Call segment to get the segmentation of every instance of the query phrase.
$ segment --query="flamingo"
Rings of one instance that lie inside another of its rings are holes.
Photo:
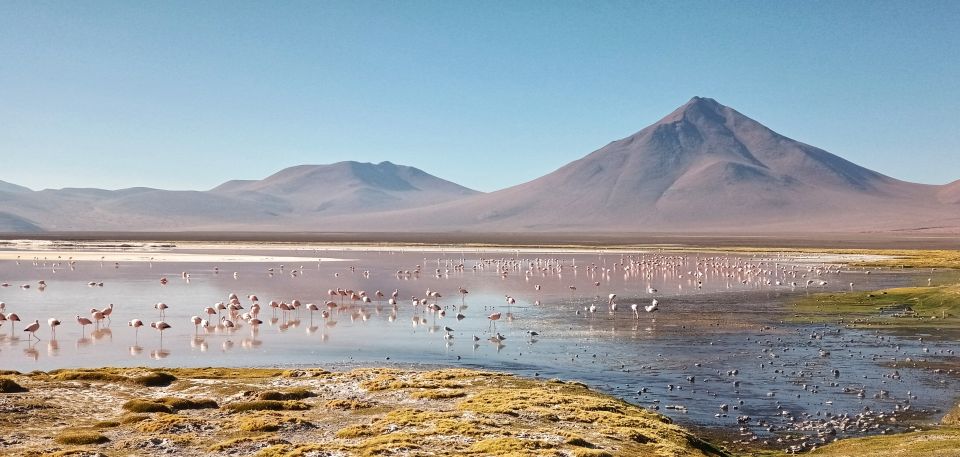
[[[659,302],[655,299],[653,299],[650,305],[648,305],[644,307],[645,311],[649,313],[658,311],[659,310],[658,305]]]
[[[490,322],[490,323],[493,327],[495,330],[495,322],[500,319],[502,315],[500,312],[496,312],[489,315],[488,318]]]
[[[12,337],[14,333],[15,322],[17,322],[21,321],[21,320],[18,315],[14,313],[9,313],[11,314],[6,315],[6,320],[10,321],[11,323],[11,335]]]
[[[312,326],[312,320],[313,314],[315,311],[319,311],[320,309],[317,305],[313,303],[308,303],[307,308],[310,312],[310,320]]]
[[[294,309],[292,306],[284,302],[279,304],[279,308],[281,311],[281,317],[285,319],[289,318],[287,317],[289,312],[290,311]]]
[[[193,316],[191,317],[191,321],[195,326],[195,336],[198,335],[199,329],[199,325],[201,324],[202,320],[199,316]]]
[[[167,323],[163,321],[159,321],[151,323],[151,327],[157,329],[160,333],[160,337],[162,343],[163,335],[163,331],[168,329],[172,327]]]
[[[161,319],[166,316],[165,315],[165,310],[169,308],[165,303],[160,302],[154,305],[154,308],[160,311]]]
[[[143,326],[143,322],[139,319],[133,319],[128,322],[128,326],[133,327],[135,330],[135,338],[139,337],[138,336],[138,329]],[[89,319],[87,323],[88,325],[89,323]],[[83,325],[87,325],[82,323],[81,323]]]
[[[32,324],[28,325],[23,331],[26,332],[30,332],[32,336],[32,338],[36,338],[38,342],[40,339],[36,336],[35,332],[39,329],[40,325],[39,321],[35,320]]]
[[[47,321],[51,330],[52,338],[52,339],[56,339],[56,334],[55,334],[57,326],[61,325],[61,321],[55,318],[51,318]]]
[[[113,311],[114,306],[111,302],[111,304],[109,304],[107,308],[104,309],[100,312],[104,315],[103,316],[107,318],[109,322],[113,322],[112,321],[110,317]]]
[[[631,309],[633,312],[635,316],[635,319],[639,319],[638,306],[636,303],[632,303],[634,304],[631,304]]]
[[[82,335],[85,328],[85,326],[90,325],[93,323],[90,319],[77,315],[76,320],[81,327],[82,329]]]
[[[96,327],[99,328],[99,322],[103,320],[105,318],[104,314],[100,311],[96,309],[91,309],[91,316],[93,319]]]

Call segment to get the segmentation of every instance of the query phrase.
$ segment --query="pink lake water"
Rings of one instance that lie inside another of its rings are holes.
[[[802,432],[811,419],[873,410],[909,417],[935,417],[954,404],[958,385],[956,375],[917,369],[891,369],[884,365],[900,360],[956,361],[956,337],[878,334],[832,325],[785,324],[791,314],[785,303],[799,294],[836,290],[864,290],[912,284],[922,279],[917,273],[862,269],[767,254],[734,256],[705,253],[568,253],[453,250],[422,252],[406,250],[293,250],[244,250],[243,255],[284,257],[286,261],[215,262],[79,261],[71,265],[66,256],[0,261],[0,300],[22,319],[12,332],[10,321],[0,326],[0,369],[27,371],[74,367],[127,366],[259,366],[348,368],[368,365],[451,366],[509,371],[523,376],[580,380],[597,389],[659,411],[687,425],[708,428],[737,428],[737,416],[750,416],[749,432],[764,436]],[[236,328],[196,329],[189,319],[228,296],[235,292],[248,312],[252,293],[260,298],[262,324],[257,329],[239,320]],[[269,308],[269,301],[321,304],[329,300],[328,289],[364,290],[374,299],[368,305],[341,298],[329,320],[303,308],[286,316]],[[164,320],[173,327],[161,334],[146,326],[136,332],[126,324],[135,317],[148,323],[160,319],[155,303],[169,304]],[[115,304],[110,320],[81,329],[74,317]],[[439,292],[444,316],[412,304],[412,297],[427,298],[427,290]],[[40,321],[39,342],[20,330],[36,318]],[[902,431],[906,421],[851,434]],[[388,296],[399,289],[397,307],[375,299],[377,289]],[[62,321],[54,340],[45,322],[52,316]],[[236,251],[178,249],[176,253],[232,254]],[[617,312],[610,313],[607,296],[617,294]],[[647,314],[642,308],[657,298],[659,311]],[[487,316],[497,311],[503,315],[494,328]],[[496,332],[506,337],[498,344],[488,340]],[[317,262],[319,256],[347,260]],[[629,308],[639,304],[639,320]]]

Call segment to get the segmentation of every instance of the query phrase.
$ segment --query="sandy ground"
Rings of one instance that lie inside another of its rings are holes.
[[[597,253],[611,254],[620,253],[659,253],[691,249],[678,246],[575,246],[551,247],[482,245],[427,245],[406,243],[378,244],[247,242],[216,242],[182,241],[174,243],[111,242],[77,241],[67,243],[44,240],[10,240],[0,244],[0,260],[60,260],[126,262],[290,262],[343,261],[352,259],[321,256],[326,252],[334,252],[338,254],[353,252],[379,252],[384,251],[458,254],[467,255],[475,253],[507,255],[521,253],[529,255],[550,255]],[[878,261],[892,258],[888,256],[865,254],[803,253],[788,253],[780,254],[765,252],[760,254],[760,258],[766,260],[811,263],[841,263]],[[242,254],[254,250],[258,251],[295,252],[313,251],[318,257],[299,255],[283,256]],[[202,251],[234,251],[235,253],[206,253]]]
[[[348,259],[324,257],[286,256],[268,256],[233,254],[208,254],[186,253],[163,251],[139,251],[135,250],[118,252],[85,250],[81,251],[53,250],[0,250],[0,260],[13,260],[30,261],[34,260],[47,261],[93,261],[116,262],[161,262],[206,263],[302,263],[322,261],[327,262],[344,261]]]
[[[226,241],[249,242],[388,244],[425,244],[429,245],[474,244],[519,246],[568,246],[573,245],[599,247],[638,245],[701,247],[759,247],[845,249],[960,249],[960,239],[955,234],[897,233],[773,233],[766,234],[740,233],[633,233],[593,232],[588,233],[486,232],[411,233],[401,232],[218,232],[47,232],[27,235],[21,234],[0,234],[0,240],[13,240],[17,239],[98,241],[121,240],[154,241],[158,240],[216,242]]]
[[[243,251],[268,249],[272,251],[296,251],[301,252],[310,248],[287,245],[279,246],[268,246],[251,243],[230,243],[221,245],[206,243],[183,243],[184,246],[168,244],[128,242],[59,242],[43,240],[10,240],[0,244],[0,260],[47,261],[160,262],[209,263],[295,263],[332,262],[350,260],[336,257],[293,255],[266,255],[244,254]],[[227,254],[220,252],[182,252],[186,251],[227,250],[238,252]]]

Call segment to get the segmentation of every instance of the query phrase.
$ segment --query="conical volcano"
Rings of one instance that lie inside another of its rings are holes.
[[[798,231],[898,229],[932,223],[940,217],[943,203],[936,195],[940,187],[903,182],[865,168],[828,152],[783,136],[733,109],[708,98],[695,97],[662,119],[634,134],[611,143],[541,178],[496,192],[463,199],[451,204],[417,209],[403,219],[433,229],[456,228],[458,224],[488,230],[516,231],[537,230],[566,231],[681,231],[688,232],[762,230]]]

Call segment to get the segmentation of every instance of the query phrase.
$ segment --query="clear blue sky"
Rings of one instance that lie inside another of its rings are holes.
[[[79,186],[115,188],[139,185],[177,189],[207,189],[231,178],[261,178],[289,165],[353,160],[407,164],[485,192],[536,178],[655,121],[695,95],[713,97],[785,135],[821,147],[867,167],[903,179],[935,184],[960,179],[960,1],[884,2],[871,1],[577,2],[553,1],[377,1],[257,1],[4,1],[0,1],[0,179],[36,188]]]

